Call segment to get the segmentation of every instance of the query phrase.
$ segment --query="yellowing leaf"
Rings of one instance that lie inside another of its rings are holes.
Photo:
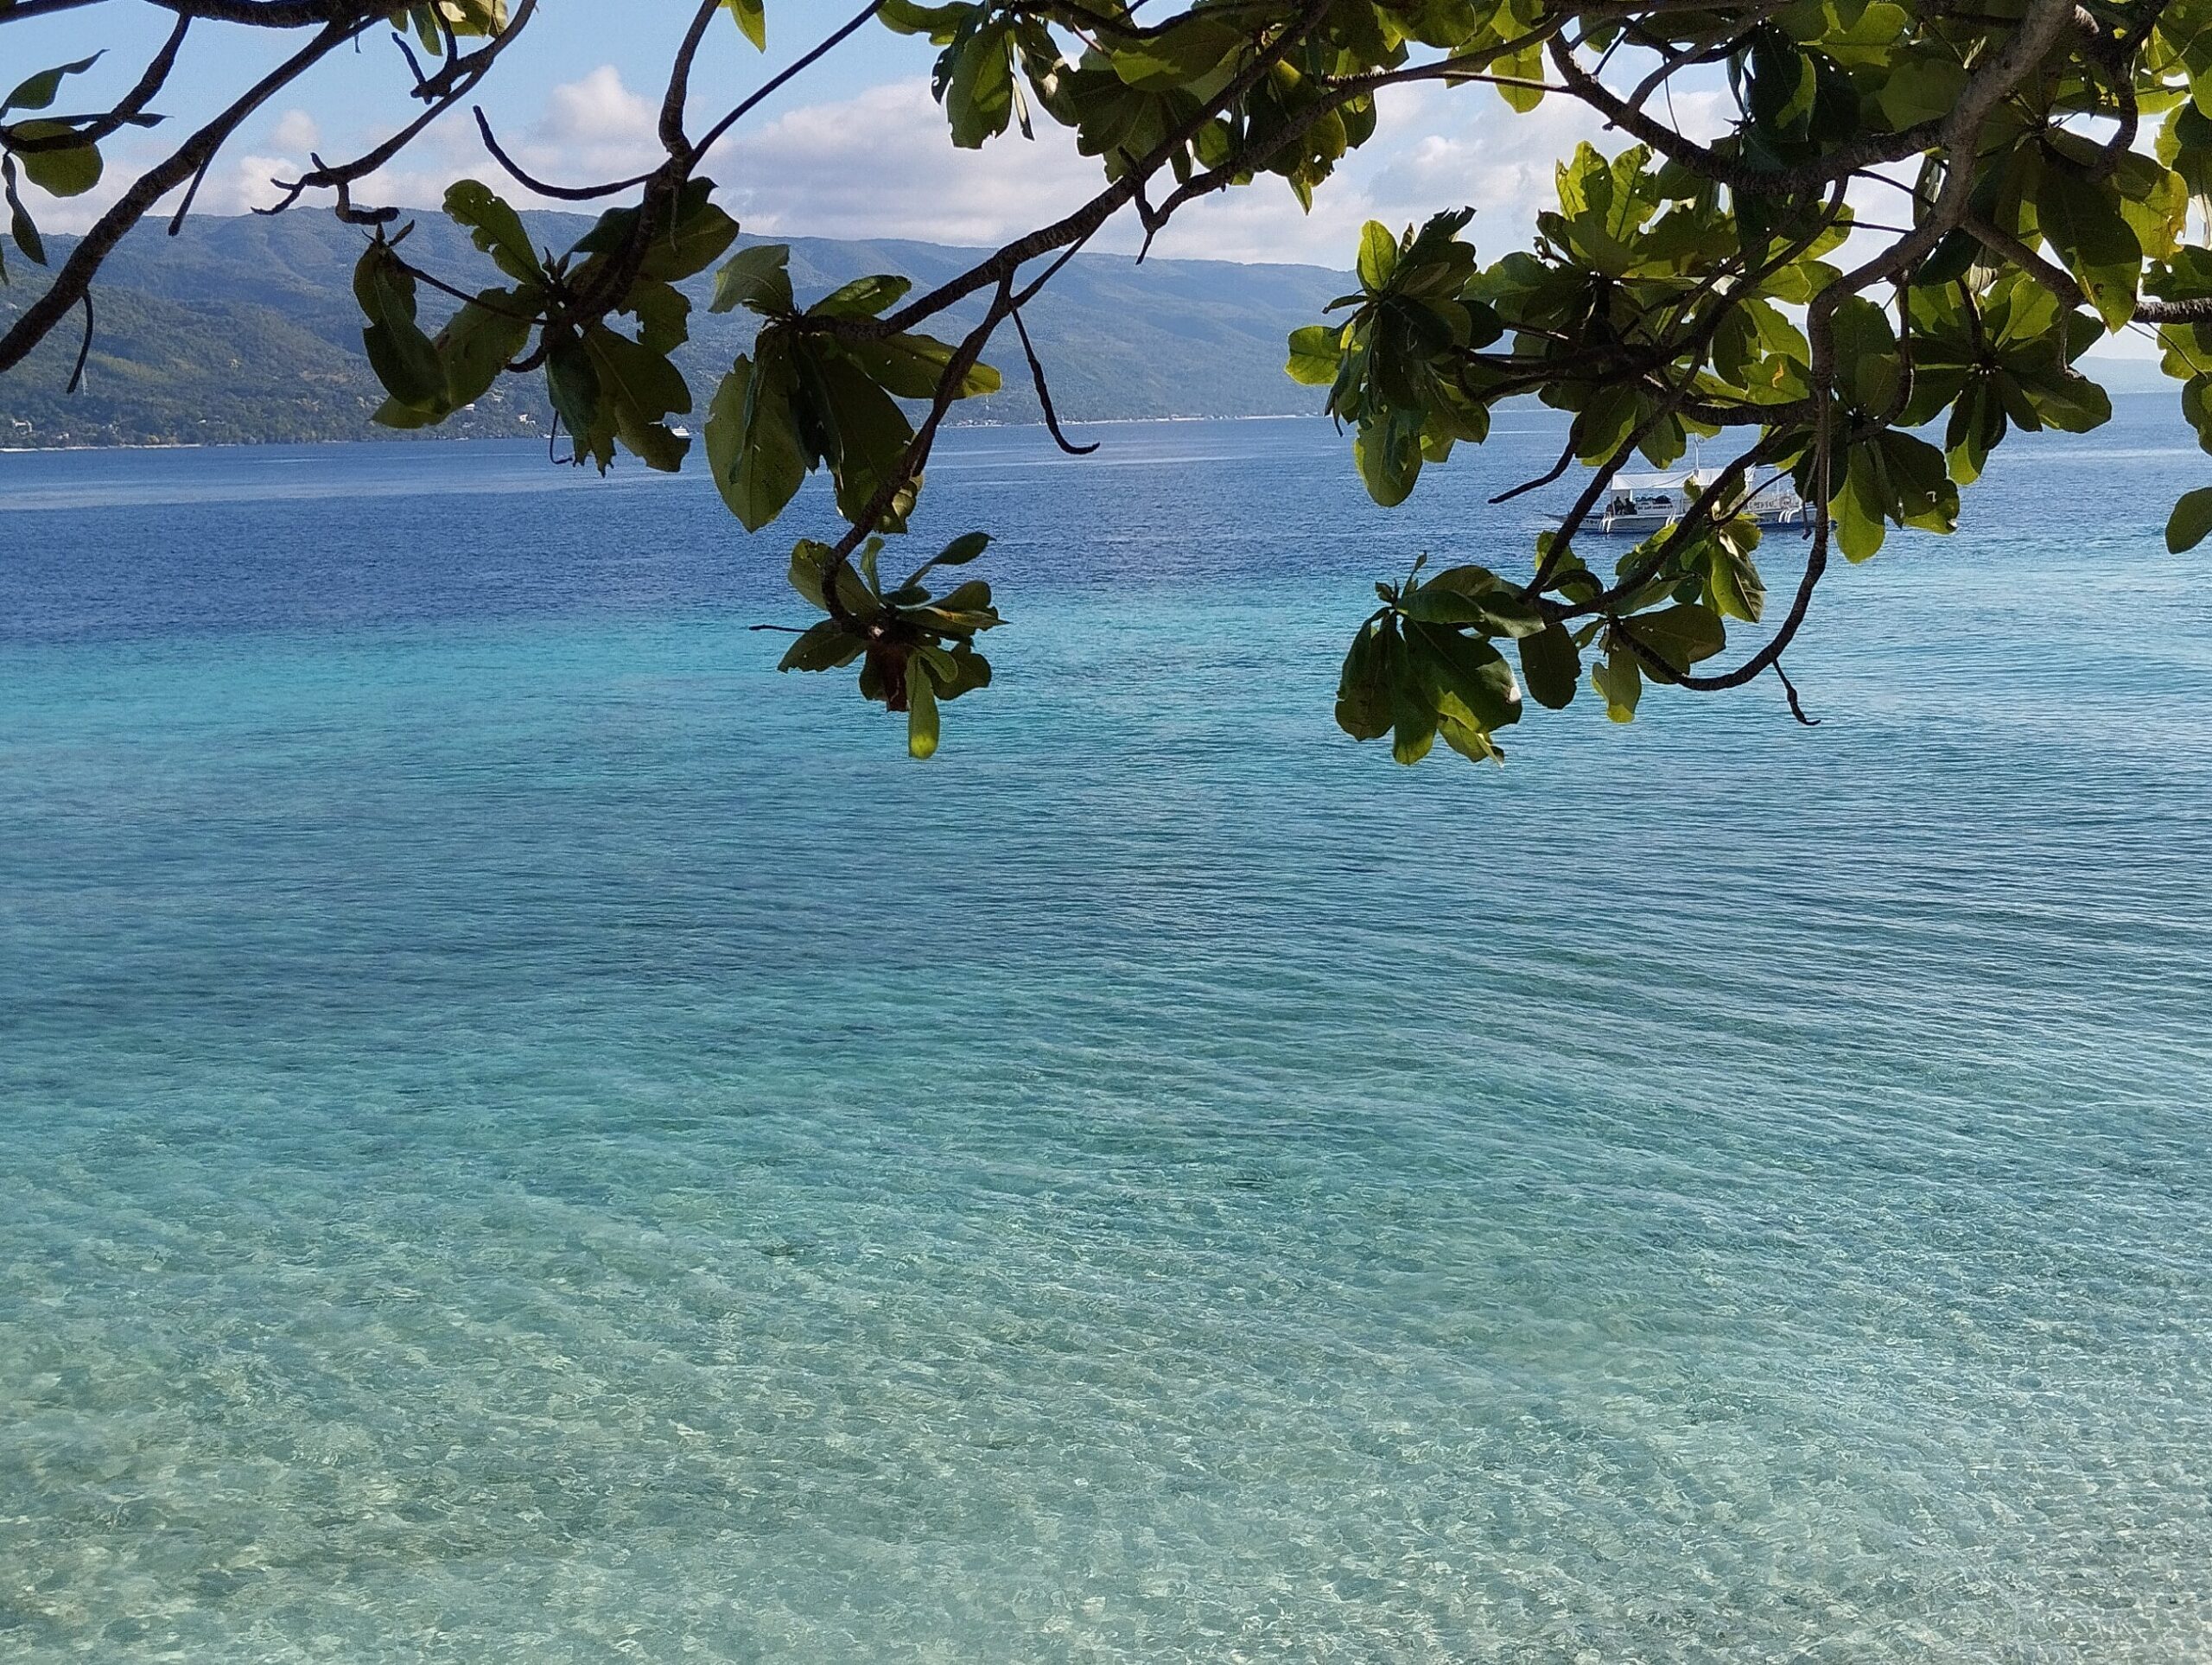
[[[733,16],[741,30],[756,48],[766,51],[765,12],[763,0],[722,0],[723,6]]]

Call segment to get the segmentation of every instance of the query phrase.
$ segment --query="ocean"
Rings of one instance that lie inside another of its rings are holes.
[[[1718,698],[1653,689],[1627,728],[1583,696],[1508,733],[1502,771],[1446,755],[1406,771],[1332,727],[1336,665],[1379,580],[1431,560],[1522,562],[1541,506],[1483,500],[1556,452],[1556,418],[1516,415],[1389,513],[1368,504],[1329,425],[1300,421],[1107,426],[1083,462],[1027,429],[949,434],[912,543],[990,529],[996,684],[946,709],[944,750],[925,765],[846,680],[776,674],[789,539],[830,524],[822,494],[747,540],[702,479],[556,472],[529,446],[440,444],[0,455],[0,1652],[12,1661],[2172,1661],[2212,1651],[2212,550],[2164,552],[2165,509],[2209,468],[2165,398],[2127,398],[2103,431],[2009,442],[1948,540],[1910,533],[1831,581],[1789,665],[1819,728],[1793,724],[1773,680]]]

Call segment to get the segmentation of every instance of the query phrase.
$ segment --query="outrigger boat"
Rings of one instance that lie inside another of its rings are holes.
[[[1585,523],[1589,528],[1604,533],[1642,537],[1663,530],[1681,518],[1699,495],[1713,488],[1726,471],[1719,468],[1697,468],[1669,473],[1616,476],[1606,496]],[[1776,480],[1738,499],[1734,515],[1751,518],[1762,527],[1811,525],[1813,512],[1786,480]]]

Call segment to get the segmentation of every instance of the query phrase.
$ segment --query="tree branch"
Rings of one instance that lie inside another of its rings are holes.
[[[231,135],[254,111],[332,52],[367,31],[369,21],[328,23],[309,43],[263,78],[168,157],[143,174],[80,239],[45,292],[26,308],[0,340],[0,373],[17,365],[86,292],[105,256],[162,196],[200,173]]]

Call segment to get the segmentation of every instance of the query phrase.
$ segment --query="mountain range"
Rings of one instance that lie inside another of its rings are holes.
[[[323,441],[389,435],[368,419],[382,396],[366,364],[349,278],[363,234],[327,215],[298,212],[276,217],[191,217],[174,239],[151,221],[134,230],[111,256],[93,291],[96,323],[82,391],[64,391],[80,340],[80,314],[52,334],[24,365],[0,378],[0,444],[29,446]],[[1288,332],[1315,321],[1350,280],[1320,267],[1078,255],[1025,312],[1063,420],[1277,415],[1316,410],[1318,395],[1289,381],[1282,369]],[[850,241],[791,238],[792,279],[803,302],[861,275],[897,272],[925,289],[969,266],[984,251],[911,241]],[[753,334],[750,314],[709,315],[710,271],[684,285],[695,300],[691,343],[679,353],[702,416],[715,381]],[[432,435],[473,437],[543,434],[549,412],[540,377],[513,377]],[[411,261],[467,289],[496,280],[489,263],[442,213],[422,212],[407,246]],[[1014,334],[1002,331],[989,356],[1005,377],[1005,391],[959,407],[963,420],[1035,422],[1040,412]],[[524,216],[536,241],[567,249],[592,223],[582,215],[541,212]],[[40,291],[38,270],[11,259],[9,286],[0,289],[0,327]],[[930,333],[950,337],[981,315],[975,302],[955,308]],[[65,259],[74,239],[48,237],[48,258]]]

